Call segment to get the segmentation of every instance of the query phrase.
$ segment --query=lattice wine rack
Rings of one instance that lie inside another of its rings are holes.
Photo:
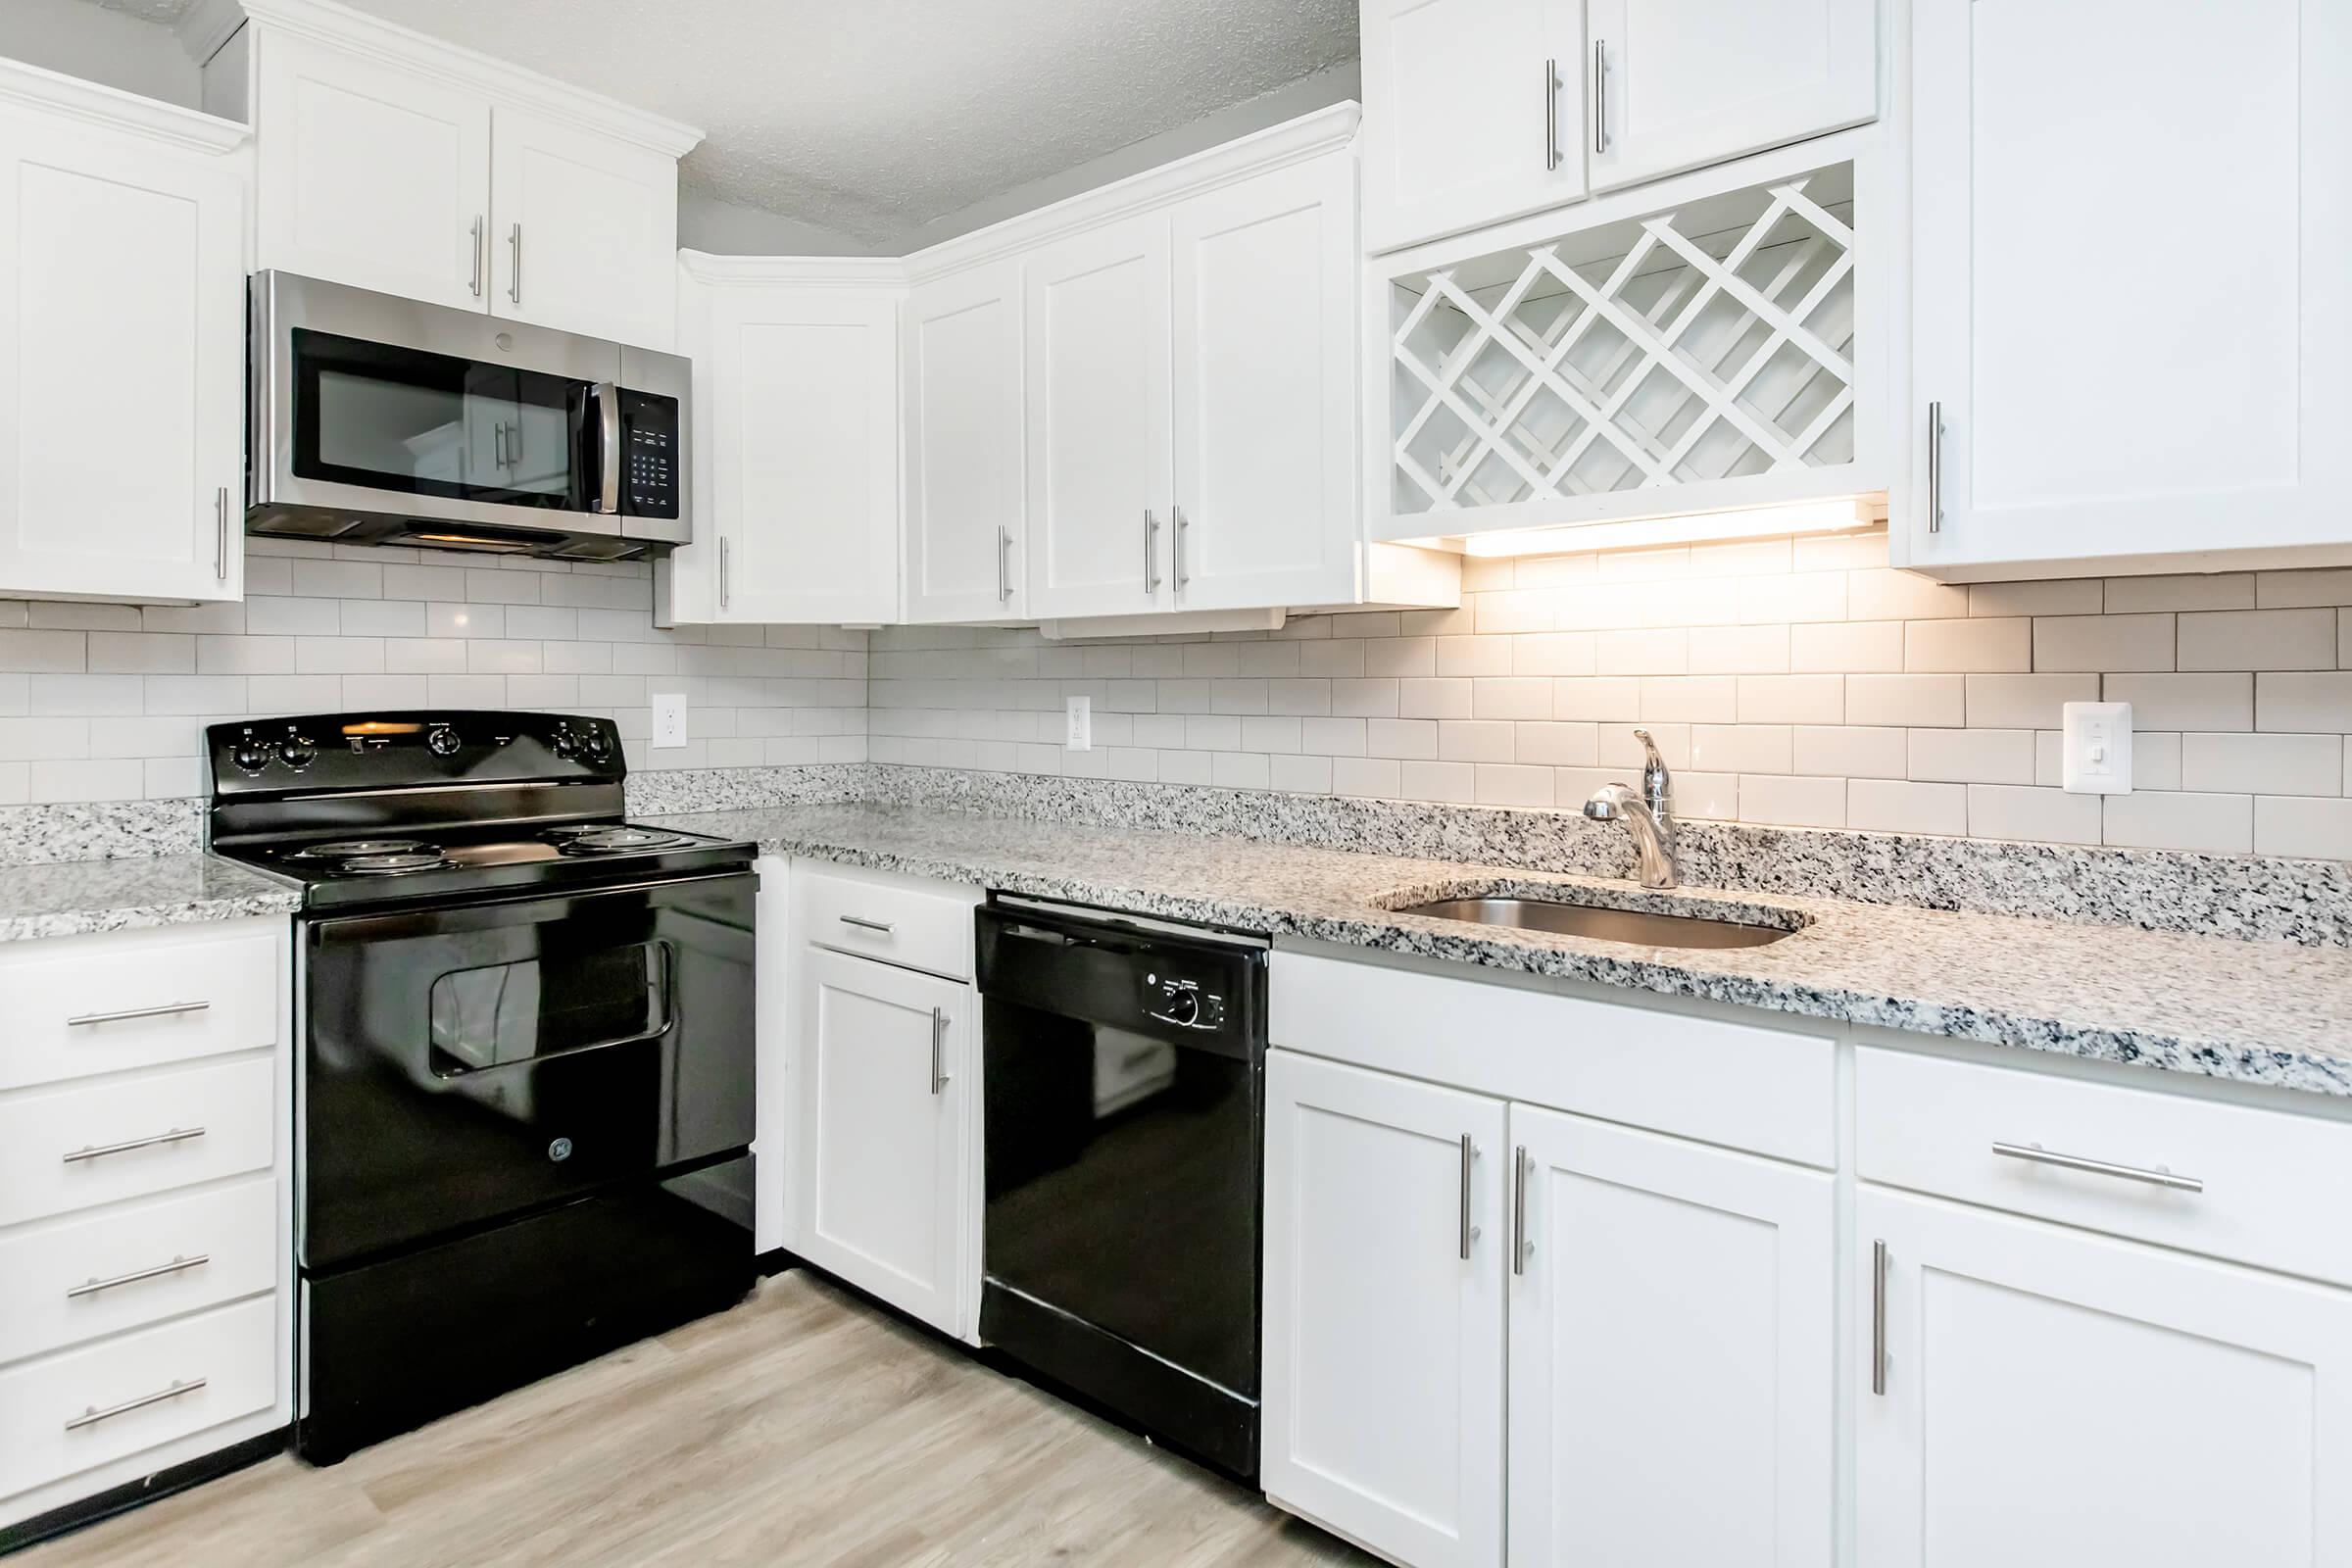
[[[1682,486],[1855,462],[1855,185],[1850,162],[1539,243],[1392,279],[1393,512],[1402,516]]]

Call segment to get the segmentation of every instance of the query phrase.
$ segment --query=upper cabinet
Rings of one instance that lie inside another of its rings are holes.
[[[2239,6],[2097,0],[2055,7],[2020,0],[1917,0],[1910,13],[1913,108],[1912,399],[1902,417],[1913,478],[1893,535],[1897,564],[1960,579],[2200,569],[2223,558],[2310,564],[2352,559],[2352,524],[2330,458],[2352,420],[2352,390],[2336,362],[2352,335],[2352,10],[2326,0],[2248,0]],[[2191,213],[2212,243],[2157,242],[2165,213]]]
[[[1021,266],[1015,259],[1002,259],[913,287],[905,316],[906,521],[906,617],[912,622],[980,620],[1025,612],[1024,501]]]
[[[249,0],[252,24],[207,71],[246,73],[258,141],[259,266],[657,349],[669,349],[675,336],[676,162],[701,133],[401,28],[313,0]]]
[[[10,222],[0,226],[0,596],[180,601],[232,600],[241,597],[245,225],[244,127],[0,61],[0,172]]]

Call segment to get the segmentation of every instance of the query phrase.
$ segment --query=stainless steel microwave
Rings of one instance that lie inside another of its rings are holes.
[[[357,544],[386,544],[605,561],[659,557],[689,540],[690,363],[683,358],[284,273],[265,270],[250,280],[247,529],[250,533]]]

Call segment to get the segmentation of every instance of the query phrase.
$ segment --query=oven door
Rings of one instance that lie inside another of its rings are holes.
[[[601,1186],[749,1146],[754,1129],[754,872],[738,873],[423,910],[316,920],[306,926],[299,1257],[308,1269],[329,1268],[568,1200]]]

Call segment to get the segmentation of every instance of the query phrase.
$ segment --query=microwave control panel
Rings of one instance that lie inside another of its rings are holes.
[[[683,457],[680,441],[679,404],[675,398],[624,389],[620,393],[622,437],[621,513],[626,515],[674,519],[680,515],[678,473]]]

